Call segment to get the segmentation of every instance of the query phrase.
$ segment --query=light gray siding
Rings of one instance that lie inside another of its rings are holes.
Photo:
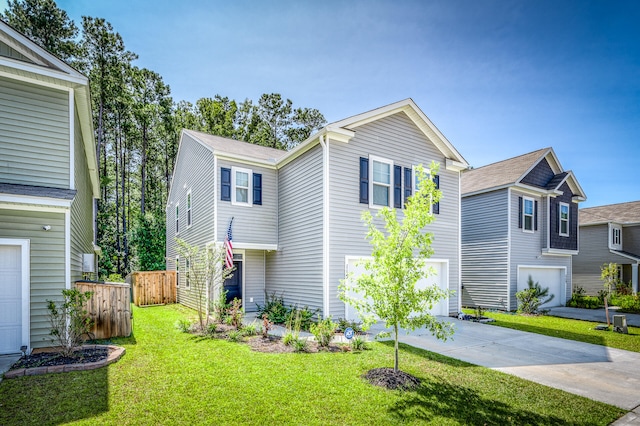
[[[460,230],[459,221],[460,210],[459,173],[444,169],[445,158],[435,146],[415,125],[405,113],[399,113],[358,127],[354,138],[348,143],[330,141],[330,160],[329,185],[330,201],[329,292],[330,314],[336,318],[345,316],[344,304],[338,297],[338,288],[341,279],[345,279],[345,256],[369,256],[372,248],[365,238],[366,228],[361,219],[361,211],[369,209],[368,205],[359,203],[359,158],[372,155],[390,160],[404,168],[420,164],[428,167],[432,160],[440,164],[439,172],[442,195],[440,203],[440,213],[432,224],[427,226],[427,231],[434,233],[433,247],[434,252],[432,259],[449,260],[449,288],[457,292],[449,301],[449,313],[456,314],[458,307]],[[370,209],[371,213],[375,215],[378,209]]]
[[[175,239],[179,238],[184,240],[192,246],[199,246],[202,250],[208,242],[214,242],[214,195],[215,175],[213,154],[206,148],[186,135],[183,135],[175,166],[175,170],[168,199],[167,208],[166,242],[167,246],[167,268],[175,271],[175,261],[177,254]],[[177,292],[178,302],[195,309],[197,305],[198,290],[193,285],[186,288],[185,259],[181,258],[179,283]],[[190,189],[192,200],[192,225],[187,228],[187,193]],[[175,208],[177,203],[179,207],[179,232],[176,234],[175,217]]]
[[[65,287],[65,213],[57,213],[35,212],[24,210],[0,209],[0,238],[19,239],[30,239],[30,289],[31,298],[30,305],[31,327],[30,333],[32,348],[38,348],[51,346],[50,325],[48,317],[47,300],[61,300],[62,296],[61,292]],[[42,229],[43,225],[50,225],[51,229],[47,232]]]
[[[278,251],[267,253],[267,275],[266,288],[267,294],[275,293],[283,296],[286,304],[307,305],[313,309],[322,308],[323,300],[322,277],[323,223],[322,208],[323,210],[322,151],[320,146],[316,146],[292,162],[278,170],[278,197],[279,203],[278,226]]]
[[[71,207],[71,282],[82,279],[82,253],[93,253],[93,200],[91,182],[88,172],[87,162],[79,124],[79,120],[76,116],[76,124],[74,148],[75,171],[74,182],[77,192]]]
[[[264,305],[265,295],[265,252],[261,250],[246,250],[245,253],[243,266],[244,270],[244,293],[243,295],[245,312],[253,312],[257,311],[257,304]]]
[[[547,246],[546,226],[542,226],[547,223],[548,210],[546,197],[534,197],[512,189],[511,194],[511,216],[510,283],[510,310],[517,310],[517,301],[514,294],[517,292],[518,266],[527,266],[566,267],[566,291],[565,298],[560,302],[564,305],[571,296],[572,255],[542,255],[542,248]],[[538,201],[538,229],[533,232],[524,232],[518,225],[519,197],[528,196]]]
[[[262,174],[262,205],[245,206],[241,205],[233,205],[231,201],[220,201],[220,185],[218,185],[218,214],[217,241],[224,241],[230,220],[234,218],[232,229],[233,233],[233,241],[235,245],[244,243],[263,244],[277,244],[277,216],[278,202],[276,170],[258,166],[232,162],[222,159],[218,159],[218,168],[216,172],[217,182],[220,182],[220,168],[229,168],[233,166],[252,170],[252,172]]]
[[[622,232],[622,238],[623,250],[632,253],[636,255],[640,255],[640,226],[634,225],[636,226],[629,226],[623,227]]]
[[[509,287],[508,272],[508,198],[508,189],[496,191],[462,198],[462,305],[473,307],[479,306],[500,309],[508,309],[507,303]]]
[[[68,92],[8,79],[0,77],[0,159],[0,182],[64,188],[69,188],[70,173],[69,128],[69,96]]]

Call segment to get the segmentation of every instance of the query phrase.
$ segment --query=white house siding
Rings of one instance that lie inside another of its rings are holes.
[[[189,244],[204,249],[207,243],[214,241],[214,195],[215,175],[213,154],[206,148],[183,133],[174,170],[174,174],[167,205],[166,241],[167,247],[167,268],[175,271],[175,260],[177,255],[175,239],[179,238],[184,240]],[[198,292],[192,284],[188,289],[185,285],[185,258],[180,258],[180,281],[177,292],[178,302],[196,309]],[[186,199],[189,189],[192,195],[192,226],[187,229]],[[179,233],[176,235],[175,218],[175,204],[179,202]]]
[[[264,305],[265,295],[265,252],[261,250],[246,250],[243,263],[244,283],[244,291],[243,295],[245,312],[255,312],[257,308],[256,304]]]
[[[507,309],[509,285],[508,274],[508,211],[506,207],[508,203],[508,191],[505,189],[462,198],[462,305],[473,307],[478,306],[501,309]]]
[[[322,151],[320,146],[316,146],[295,160],[278,170],[279,202],[278,227],[279,227],[278,250],[267,253],[266,282],[266,291],[268,295],[273,293],[283,296],[286,304],[307,305],[313,309],[322,308],[323,300],[322,282],[323,234],[323,210]]]
[[[427,168],[433,160],[440,164],[440,187],[442,194],[440,205],[440,213],[432,224],[428,225],[427,230],[434,233],[433,248],[433,259],[449,260],[449,288],[457,292],[449,301],[449,313],[454,314],[458,311],[459,265],[459,240],[460,236],[459,215],[460,200],[459,187],[459,173],[446,170],[444,165],[445,159],[443,155],[414,124],[405,113],[398,113],[367,124],[355,129],[356,133],[349,143],[330,141],[330,170],[329,174],[330,188],[330,203],[329,292],[330,314],[335,317],[345,317],[345,305],[338,297],[338,288],[341,279],[345,278],[345,256],[369,256],[372,248],[365,238],[366,228],[361,219],[361,212],[370,208],[366,205],[359,203],[359,158],[372,155],[391,160],[397,165],[409,168],[413,165],[422,164]],[[371,213],[375,215],[378,209],[370,209]]]
[[[15,239],[30,239],[30,314],[31,320],[30,337],[32,348],[37,348],[51,346],[50,325],[48,317],[47,300],[61,300],[62,296],[61,292],[65,287],[65,223],[64,212],[56,213],[33,211],[18,209],[0,208],[0,238]],[[50,230],[45,232],[42,228],[44,224],[51,226]]]
[[[517,310],[517,301],[515,295],[517,291],[518,275],[518,266],[533,266],[566,268],[566,291],[563,300],[555,299],[563,306],[571,296],[571,277],[572,255],[542,255],[542,248],[547,246],[546,227],[542,225],[547,222],[547,197],[531,196],[512,189],[511,194],[511,224],[510,289],[510,310]],[[519,197],[528,196],[538,201],[538,229],[531,233],[518,228],[518,215]]]
[[[74,148],[75,170],[74,182],[77,192],[72,203],[71,210],[71,279],[72,282],[82,278],[82,253],[93,253],[93,200],[91,182],[89,177],[85,152],[80,130],[79,120],[76,116],[75,124],[76,123]]]
[[[220,182],[220,168],[229,168],[233,166],[252,170],[252,172],[262,174],[262,205],[253,205],[249,206],[233,205],[231,201],[220,201],[220,184],[217,188],[217,204],[218,208],[217,241],[224,241],[230,220],[234,218],[232,229],[233,233],[233,241],[235,245],[239,243],[266,244],[277,244],[277,223],[278,195],[276,170],[264,167],[218,159],[217,164],[216,176],[217,182]]]
[[[21,82],[0,77],[0,159],[0,182],[64,188],[69,188],[70,153],[69,149],[69,97],[68,92]]]

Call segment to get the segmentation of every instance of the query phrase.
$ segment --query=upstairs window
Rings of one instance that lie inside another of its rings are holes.
[[[570,208],[568,204],[560,202],[559,205],[559,236],[569,236],[569,220],[570,215],[569,214]]]
[[[392,195],[391,189],[392,187],[392,177],[391,172],[393,168],[393,164],[391,161],[379,158],[371,157],[372,165],[370,169],[371,177],[371,206],[387,207],[391,207]]]
[[[532,198],[528,197],[518,197],[518,207],[519,211],[518,218],[518,227],[522,229],[525,232],[534,232],[537,228],[537,220],[538,202]]]
[[[243,205],[247,206],[258,205],[262,205],[262,174],[256,173],[249,169],[234,167],[229,168],[221,168],[221,201],[230,201],[235,205]]]
[[[523,229],[526,231],[533,231],[534,215],[534,199],[524,198],[523,203],[524,203],[523,208]]]
[[[425,173],[427,178],[431,175],[434,184],[434,189],[439,190],[440,188],[440,179],[439,175],[432,175],[430,169],[424,168]],[[419,190],[419,176],[417,175],[416,166],[412,166],[412,170],[414,178],[413,187],[413,195]],[[440,214],[440,202],[433,203],[432,201],[430,208],[430,213],[435,214]]]
[[[176,235],[179,234],[179,205],[177,202],[175,209],[175,233]]]
[[[185,260],[185,286],[186,288],[190,288],[190,260],[188,256]]]
[[[611,249],[620,250],[622,250],[622,227],[619,225],[611,224],[610,227],[610,233]]]
[[[190,189],[187,193],[187,228],[189,228],[192,224],[192,194]]]

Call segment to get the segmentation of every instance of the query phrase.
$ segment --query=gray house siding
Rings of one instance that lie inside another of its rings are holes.
[[[509,251],[508,236],[508,211],[506,207],[508,203],[508,190],[504,189],[498,191],[462,198],[462,305],[472,307],[480,306],[501,309],[508,309],[507,305],[509,286],[508,273]]]
[[[572,201],[573,194],[570,189],[566,181],[559,189],[564,193],[551,200],[550,205],[550,248],[554,249],[571,250],[578,250],[578,204]],[[563,202],[569,205],[569,236],[561,236],[559,232],[559,203]]]
[[[359,203],[359,158],[372,155],[390,160],[396,165],[409,168],[413,165],[422,164],[427,168],[433,160],[440,164],[439,172],[442,195],[440,203],[440,214],[436,215],[436,220],[428,226],[427,230],[434,233],[433,247],[434,251],[433,259],[449,260],[449,288],[457,292],[449,301],[449,313],[456,313],[458,308],[459,266],[459,202],[459,173],[446,170],[444,165],[445,159],[441,152],[436,148],[404,113],[398,113],[356,128],[355,137],[348,143],[330,142],[330,161],[329,184],[330,201],[329,292],[330,314],[335,317],[345,317],[345,307],[338,297],[338,288],[341,279],[345,278],[345,256],[369,256],[372,248],[365,238],[366,228],[361,219],[361,211],[369,209],[368,205]],[[371,209],[371,213],[375,215],[378,209]]]
[[[186,135],[184,135],[180,146],[167,205],[166,241],[167,247],[167,269],[176,270],[175,261],[177,254],[175,239],[179,238],[184,240],[189,244],[204,249],[207,243],[214,241],[214,195],[215,175],[213,154],[206,148]],[[195,309],[197,305],[198,291],[193,285],[186,287],[185,259],[180,258],[180,273],[177,294],[178,302]],[[187,228],[187,194],[191,190],[192,210],[192,225]],[[176,203],[179,208],[179,230],[176,234],[175,215]]]
[[[71,282],[82,279],[82,253],[93,253],[93,199],[90,179],[88,173],[88,167],[78,119],[76,119],[75,139],[74,146],[75,173],[74,182],[77,191],[71,207]]]
[[[69,126],[69,96],[68,92],[0,77],[0,153],[0,182],[64,188],[69,188],[70,175]]]
[[[266,283],[266,291],[269,295],[273,293],[283,296],[286,304],[308,305],[312,308],[322,308],[323,302],[322,274],[323,260],[323,190],[322,170],[323,158],[321,146],[316,146],[295,160],[283,166],[278,172],[278,202],[279,206],[278,223],[279,230],[278,251],[267,252]]]
[[[530,195],[511,190],[511,239],[510,262],[510,310],[517,310],[517,302],[515,296],[517,291],[518,273],[518,267],[523,265],[530,266],[557,267],[562,267],[566,268],[566,286],[565,299],[560,302],[564,304],[571,295],[571,270],[572,260],[570,255],[562,256],[552,255],[542,255],[542,247],[546,247],[546,242],[547,238],[544,228],[539,224],[547,222],[547,201],[546,197],[531,197],[538,201],[538,230],[532,232],[526,232],[522,229],[518,227],[518,219],[519,197]]]
[[[543,159],[523,178],[521,182],[527,184],[540,187],[546,187],[547,183],[554,177],[554,173],[548,163],[546,159]]]
[[[260,250],[246,250],[243,263],[244,275],[244,290],[243,299],[246,312],[253,312],[257,311],[257,304],[264,305],[265,297],[265,260],[266,256],[264,251]]]
[[[47,308],[47,300],[61,300],[61,290],[65,288],[65,213],[34,212],[22,209],[8,209],[0,208],[0,238],[17,239],[30,239],[30,315],[31,319],[30,337],[32,348],[38,348],[51,346],[50,326]],[[43,231],[42,226],[46,224],[51,226],[50,231]]]
[[[623,249],[628,252],[632,253],[636,255],[640,255],[640,226],[635,225],[635,226],[622,227],[622,239]]]
[[[218,184],[217,199],[218,212],[217,241],[224,241],[230,220],[234,218],[232,229],[234,244],[242,243],[265,244],[277,244],[277,214],[278,204],[277,171],[273,169],[229,161],[224,159],[218,159],[217,164],[216,177]],[[262,205],[253,205],[249,206],[233,205],[231,201],[221,201],[220,180],[221,168],[231,168],[232,166],[249,169],[254,173],[260,173],[262,177]]]

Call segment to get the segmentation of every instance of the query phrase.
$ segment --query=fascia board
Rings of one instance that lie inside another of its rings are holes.
[[[478,195],[503,189],[509,188],[513,186],[513,184],[504,184],[506,185],[502,185],[484,189],[471,192],[462,194],[461,195],[462,198],[472,196]]]
[[[78,73],[71,75],[64,72],[53,69],[27,63],[7,57],[0,57],[0,65],[4,67],[25,73],[29,75],[43,77],[43,79],[33,78],[36,82],[41,80],[56,84],[56,81],[61,82],[65,82],[73,84],[88,85],[88,78]]]
[[[83,141],[85,154],[90,177],[93,195],[94,199],[100,199],[100,187],[96,153],[95,136],[93,124],[93,120],[91,114],[91,106],[90,91],[88,86],[81,86],[75,90],[76,107],[80,121],[81,132]]]
[[[0,206],[12,205],[14,209],[24,205],[31,206],[38,206],[57,209],[69,209],[71,206],[72,200],[64,200],[55,198],[43,197],[36,197],[20,195],[4,194],[0,194]]]

